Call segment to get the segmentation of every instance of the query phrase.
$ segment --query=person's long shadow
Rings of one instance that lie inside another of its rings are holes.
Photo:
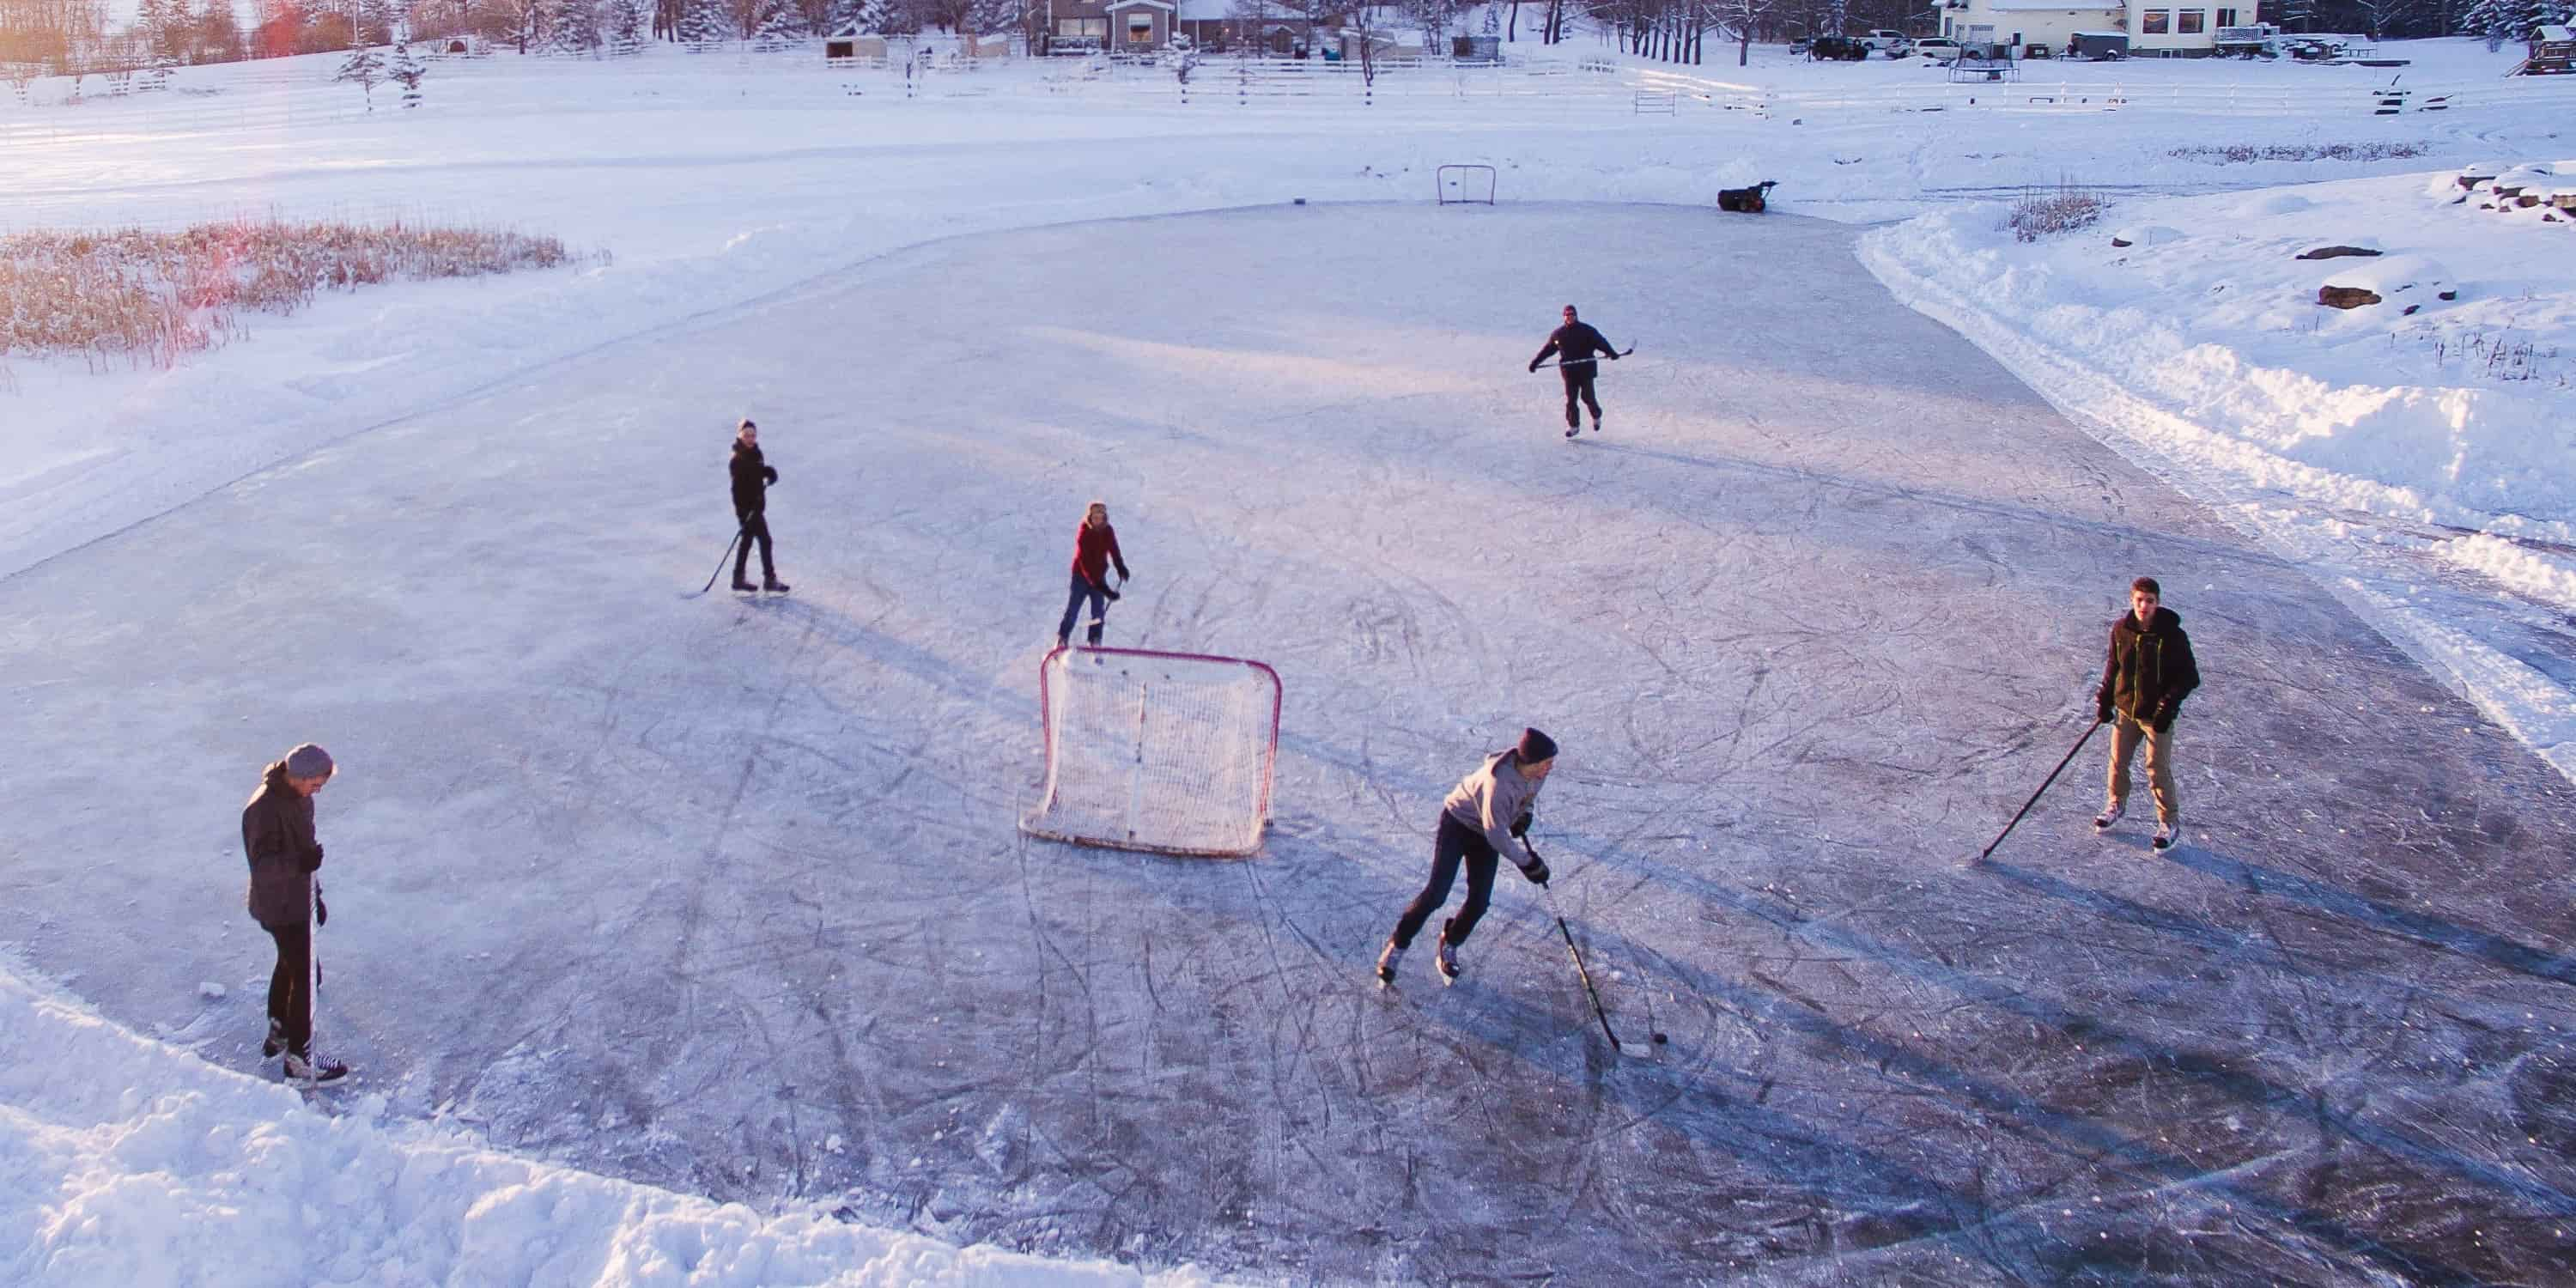
[[[1764,921],[1799,939],[1873,961],[1936,985],[1970,1001],[1995,1006],[2060,1031],[2082,1035],[2085,1042],[2178,1072],[2253,1105],[2306,1117],[2397,1156],[2412,1159],[2466,1181],[2502,1190],[2556,1215],[2576,1215],[2576,1197],[2493,1164],[2420,1141],[2404,1130],[2329,1110],[2304,1091],[2271,1082],[2209,1053],[2177,1051],[2016,989],[1920,957],[1834,923],[1811,919],[1793,907],[1715,883],[1610,845],[1594,852],[1597,858]],[[1964,1075],[1872,1038],[1860,1040],[1869,1054],[1923,1067],[1923,1076],[1948,1080],[1981,1101],[2067,1134],[2086,1148],[2153,1155],[2093,1122],[2061,1114],[2016,1093],[1983,1088]],[[1847,1045],[1840,1029],[1802,1006],[1774,1004],[1767,1009],[1822,1038]],[[1698,987],[1738,990],[1739,986],[1694,972]],[[2196,1175],[2180,1160],[2154,1160]]]
[[[1764,1105],[1762,1093],[1731,1096],[1706,1084],[1721,1072],[1703,1063],[1612,1063],[1590,1039],[1591,1018],[1578,1000],[1567,1009],[1544,1008],[1511,990],[1478,988],[1415,1012],[1493,1056],[1616,1100],[1639,1120],[1651,1120],[1767,1173],[1784,1187],[1883,1216],[1894,1241],[1946,1241],[2008,1270],[2052,1263],[2052,1250],[2080,1253],[2044,1221],[2048,1203],[2035,1200],[2003,1208],[1949,1186],[1906,1162],[1836,1135],[1823,1125]],[[1705,1000],[1792,1031],[1851,1062],[2023,1123],[2090,1168],[2107,1159],[2152,1174],[2165,1184],[2189,1184],[2418,1283],[2469,1284],[2478,1277],[2420,1251],[2397,1248],[2326,1213],[2291,1204],[2123,1134],[1884,1039],[1856,1032],[1780,992],[1763,992],[1648,950],[1617,933],[1590,926],[1578,933],[1604,954],[1668,974]],[[2099,1042],[2126,1046],[2188,1076],[2214,1080],[2267,1107],[2310,1113],[2308,1097],[2229,1070],[2218,1057],[2165,1051],[1981,980],[1951,972],[1951,986]],[[1069,847],[1059,861],[1092,865],[1205,917],[1257,923],[1287,917],[1274,900],[1203,882],[1179,898],[1168,882],[1146,875],[1183,860],[1132,861]],[[1295,868],[1325,863],[1337,854],[1384,844],[1308,820],[1293,838],[1275,838],[1268,861]],[[1330,941],[1348,939],[1355,945],[1334,975],[1363,980],[1377,933],[1343,934],[1320,924],[1296,932],[1320,956],[1331,956]],[[1800,925],[1796,912],[1660,870],[1659,878],[1779,925]],[[1375,879],[1376,893],[1344,891],[1357,902],[1391,910],[1412,891]],[[1858,936],[1836,933],[1830,944],[1904,966],[1904,956]],[[2439,1153],[2378,1131],[2354,1133],[2399,1153]],[[1558,1041],[1571,1026],[1587,1034],[1579,1049]],[[1344,863],[1335,881],[1368,881]],[[2521,1193],[2555,1197],[2546,1187],[2522,1185]]]
[[[2285,898],[2415,942],[2472,957],[2503,968],[2554,982],[2576,984],[2576,960],[2542,951],[2496,934],[2461,926],[2428,914],[2387,904],[2311,879],[2189,845],[2167,852],[2171,863],[2242,885],[2248,892]]]

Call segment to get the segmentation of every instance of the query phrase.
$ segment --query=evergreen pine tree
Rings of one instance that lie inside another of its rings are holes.
[[[649,36],[652,13],[652,0],[609,0],[605,16],[605,38],[608,49],[613,55],[624,56],[641,52]]]
[[[749,29],[745,34],[753,40],[758,48],[769,49],[783,48],[806,34],[801,14],[790,0],[751,0],[745,15]]]
[[[401,101],[404,109],[416,108],[421,100],[420,85],[427,72],[426,66],[414,55],[406,41],[397,45],[395,54],[387,73],[387,77],[402,87]]]
[[[677,33],[679,40],[693,50],[705,49],[725,39],[728,17],[725,0],[683,0]]]
[[[546,21],[546,46],[552,51],[586,56],[595,53],[603,43],[602,24],[595,0],[548,0],[549,10]]]
[[[385,64],[383,57],[372,47],[361,45],[354,49],[335,74],[334,80],[358,83],[366,96],[367,110],[372,112],[372,85],[384,77]]]
[[[2519,7],[2520,0],[2473,0],[2460,21],[2463,34],[2483,39],[2491,52],[2499,49],[2508,38],[2513,22],[2512,11]]]

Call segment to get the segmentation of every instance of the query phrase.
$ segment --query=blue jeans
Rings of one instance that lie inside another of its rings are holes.
[[[1103,588],[1090,582],[1077,570],[1070,574],[1071,583],[1068,602],[1056,633],[1060,645],[1068,642],[1081,604],[1087,596],[1092,607],[1086,642],[1095,646],[1101,644],[1106,602]]]

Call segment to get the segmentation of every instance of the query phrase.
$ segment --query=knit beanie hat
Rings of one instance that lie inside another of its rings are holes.
[[[1516,748],[1521,764],[1532,764],[1553,759],[1558,754],[1558,745],[1548,735],[1534,728],[1525,728]]]
[[[326,750],[315,744],[307,743],[298,746],[288,753],[285,762],[286,774],[292,778],[310,778],[325,777],[334,772],[334,762]]]

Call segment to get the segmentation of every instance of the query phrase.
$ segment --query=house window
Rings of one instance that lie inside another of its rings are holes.
[[[1130,13],[1126,21],[1126,40],[1130,45],[1140,44],[1149,45],[1153,43],[1153,17],[1150,12]]]
[[[2238,10],[2233,8],[2221,8],[2216,11],[2216,20],[2215,25],[2220,28],[2234,27],[2238,25]]]
[[[2204,30],[2205,11],[2195,10],[2177,11],[2177,34],[2201,34]]]
[[[2141,30],[2142,35],[2158,35],[2169,34],[2171,10],[2152,9],[2144,12]]]
[[[1056,32],[1057,37],[1088,37],[1105,42],[1108,31],[1108,20],[1104,17],[1077,18],[1066,17],[1057,19]]]

